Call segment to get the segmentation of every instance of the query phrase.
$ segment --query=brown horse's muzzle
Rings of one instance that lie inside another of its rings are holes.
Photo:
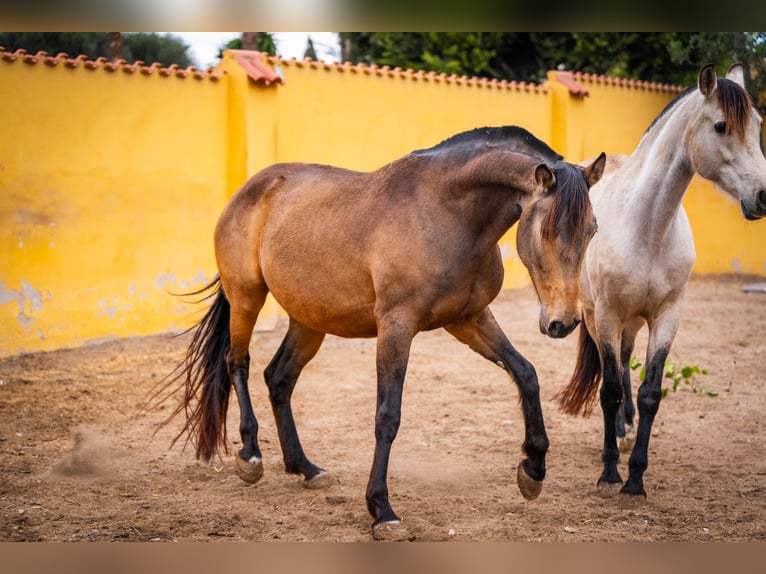
[[[556,320],[548,321],[544,310],[541,310],[539,326],[541,333],[552,338],[563,338],[570,334],[580,323],[581,319],[576,317],[570,322],[565,322],[561,320]]]

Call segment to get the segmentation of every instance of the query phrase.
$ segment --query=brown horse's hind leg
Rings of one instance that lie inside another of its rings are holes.
[[[311,463],[307,458],[300,443],[291,407],[291,397],[296,383],[302,369],[314,356],[324,340],[324,334],[311,330],[291,318],[289,329],[277,352],[266,369],[264,374],[277,427],[286,471],[291,473],[304,475],[307,488],[319,488],[331,485],[334,481],[331,476],[322,469]]]
[[[485,308],[481,313],[471,319],[461,319],[445,328],[449,333],[481,355],[509,372],[516,383],[519,390],[525,426],[525,439],[522,447],[527,458],[520,462],[517,472],[517,484],[524,498],[531,500],[539,496],[545,474],[545,458],[549,444],[545,429],[539,394],[539,386],[535,368],[512,345],[500,328],[489,309]]]
[[[265,300],[265,291],[260,301],[247,300],[243,305],[243,299],[235,296],[230,299],[231,309],[230,328],[231,346],[227,356],[227,364],[231,381],[236,392],[240,409],[240,421],[239,430],[243,445],[236,458],[236,472],[243,481],[254,484],[262,477],[263,471],[262,458],[258,443],[258,424],[252,406],[248,388],[249,365],[250,361],[249,346],[251,335],[259,312]]]

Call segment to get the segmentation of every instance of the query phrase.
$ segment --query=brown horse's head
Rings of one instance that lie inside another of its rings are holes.
[[[561,161],[550,167],[541,163],[536,169],[537,189],[530,202],[524,207],[517,229],[517,250],[522,261],[528,269],[541,306],[540,319],[540,329],[542,333],[555,338],[566,337],[582,319],[579,301],[579,283],[582,264],[586,249],[597,228],[588,193],[589,188],[601,178],[607,157],[603,153],[585,169]]]

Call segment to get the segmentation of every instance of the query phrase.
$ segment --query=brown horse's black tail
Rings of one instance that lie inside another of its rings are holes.
[[[560,410],[571,415],[581,414],[585,417],[589,415],[595,405],[601,376],[601,362],[597,346],[584,324],[581,324],[578,346],[578,354],[576,364],[570,381],[566,387],[555,396],[559,401]]]
[[[216,277],[210,284],[190,295],[207,293],[199,302],[214,298],[213,303],[198,324],[190,329],[196,331],[187,350],[185,358],[168,377],[161,382],[161,388],[152,394],[153,399],[177,382],[171,393],[183,389],[182,399],[165,421],[160,424],[160,429],[183,411],[186,416],[185,425],[171,443],[175,444],[181,436],[186,435],[186,442],[192,441],[196,447],[196,457],[208,461],[219,451],[229,454],[226,438],[226,420],[231,384],[226,362],[226,355],[230,346],[229,322],[230,306],[221,287],[220,277]]]

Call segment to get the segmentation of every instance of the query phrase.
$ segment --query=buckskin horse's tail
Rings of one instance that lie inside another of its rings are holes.
[[[571,415],[581,414],[585,416],[589,415],[595,405],[598,390],[601,379],[601,362],[597,346],[584,324],[581,324],[578,345],[578,353],[575,367],[568,385],[556,395],[560,410]]]
[[[227,370],[226,355],[230,347],[229,321],[230,315],[230,305],[221,287],[220,276],[216,277],[210,284],[190,295],[206,294],[199,302],[214,298],[213,303],[200,321],[186,332],[194,330],[194,335],[183,360],[169,376],[160,390],[154,393],[155,397],[174,383],[179,383],[174,391],[183,389],[183,398],[166,420],[160,424],[160,428],[183,411],[186,416],[185,426],[172,441],[173,445],[181,436],[186,435],[186,442],[192,441],[196,447],[196,458],[208,461],[219,451],[229,454],[226,438],[226,416],[232,384]]]

